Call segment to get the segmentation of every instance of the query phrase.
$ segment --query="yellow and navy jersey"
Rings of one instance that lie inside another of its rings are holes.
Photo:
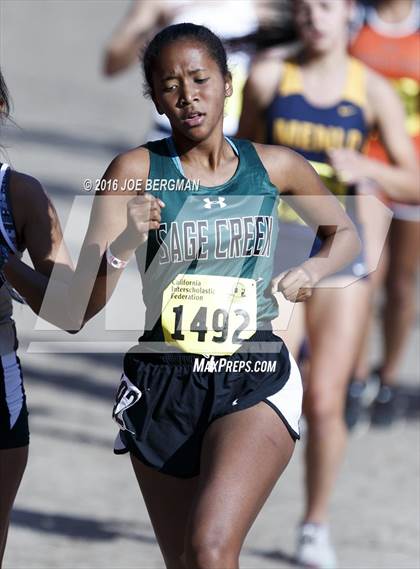
[[[364,65],[356,59],[349,58],[347,76],[344,91],[340,100],[334,105],[326,107],[315,106],[306,99],[303,90],[302,74],[298,65],[291,61],[285,61],[283,74],[278,91],[266,111],[267,139],[268,144],[277,144],[289,147],[301,154],[308,160],[323,163],[327,162],[327,152],[332,149],[339,148],[347,148],[360,151],[366,139],[368,128],[365,117],[366,95],[366,71]]]
[[[346,148],[361,152],[368,134],[368,126],[365,116],[367,94],[366,83],[366,70],[365,65],[353,58],[348,58],[348,67],[346,80],[342,96],[336,104],[326,107],[315,106],[308,101],[304,94],[302,75],[299,65],[293,61],[285,61],[282,77],[276,95],[266,110],[265,117],[266,121],[267,143],[281,145],[291,148],[309,160],[325,184],[334,194],[344,196],[349,193],[349,188],[338,180],[333,169],[329,164],[327,154],[331,149]],[[303,221],[286,204],[280,203],[279,216],[286,221]]]

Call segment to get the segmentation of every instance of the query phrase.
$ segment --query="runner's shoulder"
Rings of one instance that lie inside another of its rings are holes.
[[[398,97],[388,78],[385,77],[369,67],[365,66],[366,78],[366,88],[368,103],[374,107],[378,107],[383,108],[380,104],[382,97],[391,97],[398,101]]]
[[[124,152],[118,155],[112,160],[103,177],[108,180],[118,180],[121,187],[124,187],[126,180],[144,180],[148,178],[150,163],[149,152],[143,145]],[[112,194],[124,193],[123,189],[116,192],[114,186],[110,186],[112,189]],[[102,195],[106,194],[108,192],[102,192]]]
[[[296,152],[284,146],[278,145],[272,145],[256,143],[252,143],[258,155],[272,182],[281,192],[290,186],[295,178],[299,177],[300,173],[304,172],[308,170],[309,165],[306,159]]]
[[[116,156],[112,161],[108,169],[108,170],[112,168],[112,171],[119,174],[128,175],[132,175],[147,176],[149,168],[149,152],[143,145],[124,152]]]
[[[51,203],[47,194],[40,182],[31,175],[13,170],[11,170],[10,177],[9,195],[14,217],[18,216],[20,212],[28,211],[33,216],[40,212],[45,212],[49,207]]]
[[[36,178],[25,173],[19,172],[15,170],[10,170],[10,194],[11,198],[15,197],[18,199],[23,199],[33,201],[35,202],[46,197],[46,193],[41,184]]]
[[[252,142],[253,145],[260,159],[263,163],[267,170],[277,169],[278,170],[287,170],[291,167],[294,167],[300,163],[305,163],[307,162],[300,154],[285,146],[280,145],[264,144]]]
[[[46,215],[51,218],[55,217],[55,210],[49,197],[40,182],[31,175],[13,170],[11,170],[10,174],[9,197],[12,213],[18,236],[18,241],[23,247],[22,238],[24,232],[23,229],[29,220],[35,223],[45,218]]]
[[[251,67],[247,83],[247,87],[253,100],[258,104],[259,108],[265,108],[271,103],[281,79],[283,68],[283,61],[279,58],[266,53],[258,56]]]

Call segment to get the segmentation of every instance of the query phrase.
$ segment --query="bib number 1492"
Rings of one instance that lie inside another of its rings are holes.
[[[163,291],[161,321],[165,342],[185,352],[195,354],[230,355],[237,351],[242,343],[253,335],[256,329],[256,283],[253,279],[212,275],[179,275]]]
[[[188,329],[192,332],[197,333],[197,338],[198,342],[204,342],[209,339],[213,342],[218,343],[222,343],[227,340],[229,332],[229,312],[220,308],[215,309],[211,315],[207,307],[201,306],[191,321]],[[181,341],[185,340],[183,316],[184,306],[180,305],[173,307],[174,316],[174,331],[170,336],[175,340]],[[231,341],[235,344],[241,344],[243,340],[240,337],[240,333],[247,328],[250,322],[249,314],[243,309],[235,309],[233,313],[241,320],[233,332]],[[208,324],[209,320],[211,323],[209,328]],[[212,338],[207,337],[208,333]]]

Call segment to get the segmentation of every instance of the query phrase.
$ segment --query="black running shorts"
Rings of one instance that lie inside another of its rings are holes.
[[[118,455],[129,451],[145,464],[167,474],[184,478],[196,476],[200,471],[200,457],[203,438],[209,425],[218,418],[250,407],[263,401],[273,408],[285,425],[294,440],[299,438],[298,422],[301,413],[302,385],[298,368],[283,342],[270,331],[259,331],[249,340],[244,342],[240,350],[230,356],[207,357],[187,353],[149,355],[131,352],[125,356],[124,370],[117,396],[113,414],[121,429],[116,441],[114,451]],[[266,345],[270,346],[269,353],[265,353]]]

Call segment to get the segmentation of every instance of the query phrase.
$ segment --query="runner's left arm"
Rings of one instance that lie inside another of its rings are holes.
[[[320,251],[297,267],[293,268],[273,279],[273,293],[280,289],[288,301],[303,301],[310,297],[314,286],[321,280],[335,273],[354,259],[360,251],[361,244],[354,226],[335,196],[328,191],[311,165],[300,155],[284,147],[255,144],[256,148],[273,184],[279,189],[280,195],[287,199],[289,204],[299,215],[322,239],[323,243]]]

